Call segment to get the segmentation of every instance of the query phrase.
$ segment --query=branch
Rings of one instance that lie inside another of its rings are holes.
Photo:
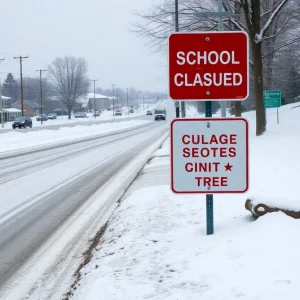
[[[265,37],[265,40],[271,39],[276,37],[284,28],[290,19],[288,17],[280,29],[278,29],[276,33],[270,36]]]
[[[259,34],[256,34],[255,39],[257,43],[261,42],[265,34],[265,33],[273,22],[276,17],[279,13],[282,8],[283,8],[286,3],[287,5],[288,0],[282,0],[281,2],[272,14],[268,20],[265,25],[262,29]]]
[[[239,31],[246,31],[247,33],[247,28],[242,24],[237,21],[231,17],[227,19],[232,22],[233,23],[235,23],[233,24],[241,30]]]
[[[285,44],[280,46],[272,51],[268,53],[261,57],[264,58],[272,54],[280,49],[292,44],[296,43],[296,42],[300,41],[300,37],[298,38],[297,38],[288,43]]]

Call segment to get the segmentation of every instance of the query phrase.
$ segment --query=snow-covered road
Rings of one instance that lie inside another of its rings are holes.
[[[168,123],[159,122],[136,129],[130,129],[126,132],[62,147],[0,160],[0,239],[0,292],[0,298],[11,299],[5,292],[4,285],[8,283],[12,275],[23,266],[27,259],[69,218],[76,216],[77,211],[100,187],[104,185],[135,157],[145,149],[162,137],[168,131]],[[101,203],[101,196],[98,204],[110,207],[110,203]],[[28,278],[22,278],[24,284]],[[15,288],[9,292],[16,292]],[[120,187],[115,185],[116,190]]]

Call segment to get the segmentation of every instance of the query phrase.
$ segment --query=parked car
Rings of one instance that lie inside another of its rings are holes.
[[[87,117],[86,113],[83,112],[79,112],[75,114],[74,117],[77,118],[86,118]]]
[[[111,111],[112,110],[109,106],[107,109],[107,111]]]
[[[48,114],[48,119],[57,119],[57,114],[55,113],[52,113]]]
[[[116,110],[115,112],[115,116],[122,116],[122,111],[120,110]]]
[[[13,123],[12,126],[13,129],[18,128],[24,128],[28,127],[32,128],[32,121],[30,117],[23,116],[21,117],[17,117]]]
[[[147,115],[152,115],[152,112],[148,110],[146,114]]]
[[[87,117],[86,113],[82,112],[78,112],[80,113],[77,113],[73,116],[76,118],[87,118]]]
[[[41,121],[42,118],[42,121],[47,121],[48,120],[48,116],[45,114],[41,115],[43,116],[39,115],[37,116],[36,119],[37,121]]]
[[[98,111],[97,111],[92,115],[95,116],[100,116],[100,112]]]

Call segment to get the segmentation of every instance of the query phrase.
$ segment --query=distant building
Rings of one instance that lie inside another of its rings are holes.
[[[10,108],[12,103],[12,98],[10,97],[2,96],[2,102],[3,118],[4,122],[14,121],[16,117],[20,116],[21,114],[21,110],[14,108]],[[0,106],[0,123],[1,121],[1,104]]]
[[[81,110],[84,111],[99,111],[103,109],[106,109],[112,106],[114,101],[112,100],[116,100],[116,97],[112,97],[104,95],[97,93],[95,93],[95,100],[94,97],[94,93],[89,93],[84,97],[81,98],[76,102],[81,105]]]
[[[12,99],[11,97],[3,96],[2,97],[2,107],[5,108],[10,108],[10,107],[12,103]]]
[[[37,102],[33,100],[25,100],[23,101],[23,105],[24,115],[26,116],[33,117],[38,115],[39,113],[40,115],[40,104]],[[20,100],[12,104],[12,107],[17,109],[22,110],[21,106],[21,102]]]

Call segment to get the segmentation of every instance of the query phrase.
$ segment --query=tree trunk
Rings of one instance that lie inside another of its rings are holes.
[[[235,107],[235,117],[241,117],[242,115],[242,108],[241,101],[236,101],[234,105]]]
[[[72,107],[68,107],[67,110],[68,108],[68,119],[72,119],[71,118]]]
[[[263,134],[266,130],[266,117],[263,100],[263,75],[262,52],[262,46],[261,42],[255,42],[254,38],[251,39],[253,57],[254,63],[253,61],[254,81],[255,91],[256,113],[256,135],[259,136]]]

